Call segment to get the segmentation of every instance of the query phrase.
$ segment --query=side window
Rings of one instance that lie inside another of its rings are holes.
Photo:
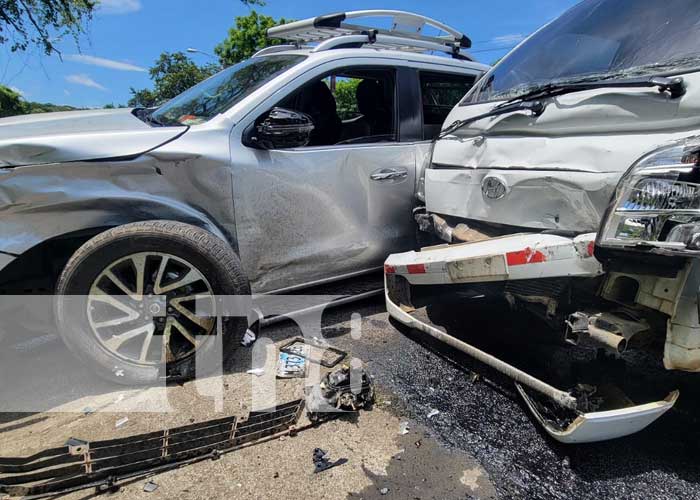
[[[342,144],[360,144],[397,141],[396,112],[396,73],[394,68],[366,67],[347,67],[307,83],[275,106],[281,107],[308,114],[313,119],[314,127],[308,147]]]
[[[445,120],[452,109],[464,96],[473,85],[476,79],[473,75],[454,74],[420,71],[420,78],[423,112],[423,139],[428,140],[437,137]]]

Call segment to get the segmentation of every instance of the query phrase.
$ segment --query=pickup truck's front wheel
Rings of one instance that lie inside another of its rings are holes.
[[[213,364],[224,361],[207,355],[217,353],[217,336],[220,331],[224,357],[232,353],[246,327],[246,319],[239,317],[221,317],[216,310],[222,306],[216,297],[230,295],[250,295],[250,288],[237,257],[228,244],[207,231],[190,225],[167,221],[151,221],[124,225],[101,234],[84,244],[71,258],[60,277],[57,288],[56,314],[59,330],[67,346],[99,374],[115,382],[127,384],[150,384],[166,378],[191,378],[195,373],[195,359],[208,359]],[[201,373],[216,366],[200,367]]]

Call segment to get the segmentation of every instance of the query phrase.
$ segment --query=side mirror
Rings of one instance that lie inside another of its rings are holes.
[[[311,132],[315,129],[310,115],[292,110],[276,107],[271,110],[266,118],[261,123],[250,130],[243,143],[248,146],[266,150],[302,147],[309,144]]]

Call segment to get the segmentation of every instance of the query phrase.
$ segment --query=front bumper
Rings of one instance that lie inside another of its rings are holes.
[[[603,273],[600,263],[592,255],[593,234],[570,238],[553,235],[537,235],[527,234],[498,238],[469,244],[432,247],[421,252],[410,252],[390,256],[385,263],[385,297],[387,310],[392,318],[407,326],[437,339],[493,368],[514,380],[529,409],[552,437],[563,443],[579,443],[600,441],[626,436],[640,431],[659,418],[674,405],[679,393],[674,391],[661,401],[638,405],[623,397],[611,402],[614,406],[607,405],[606,411],[584,411],[581,404],[572,393],[561,390],[451,335],[443,328],[430,324],[429,315],[419,314],[417,309],[431,302],[430,294],[415,293],[421,289],[433,292],[437,285],[452,285],[440,289],[462,294],[465,286],[479,293],[484,290],[503,290],[512,283],[542,282],[548,279],[565,277],[594,278]],[[548,420],[540,410],[541,406],[525,392],[523,386],[533,389],[573,415],[566,425]],[[417,302],[412,295],[421,295]],[[433,303],[440,299],[433,297]]]

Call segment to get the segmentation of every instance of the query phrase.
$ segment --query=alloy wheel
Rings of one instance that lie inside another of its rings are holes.
[[[128,361],[144,365],[160,365],[179,361],[192,355],[215,332],[216,318],[214,295],[212,288],[205,276],[195,266],[180,258],[170,254],[155,252],[141,252],[119,259],[106,267],[93,282],[87,301],[87,314],[89,325],[103,348],[115,355]]]

